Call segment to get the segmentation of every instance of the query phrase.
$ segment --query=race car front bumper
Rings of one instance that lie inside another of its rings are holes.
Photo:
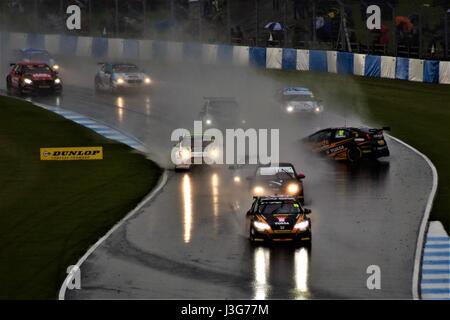
[[[311,230],[300,231],[272,232],[260,232],[254,229],[253,228],[254,232],[251,236],[252,240],[256,242],[294,242],[311,241]]]
[[[56,84],[52,81],[40,82],[36,81],[31,84],[24,85],[22,88],[22,92],[25,93],[61,93],[64,87],[60,84]]]

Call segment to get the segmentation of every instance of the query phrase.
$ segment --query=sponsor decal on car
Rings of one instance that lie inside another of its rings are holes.
[[[40,160],[45,161],[53,160],[56,161],[79,160],[103,160],[103,147],[73,147],[51,148],[40,148]]]

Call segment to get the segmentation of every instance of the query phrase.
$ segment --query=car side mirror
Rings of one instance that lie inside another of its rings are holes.
[[[298,179],[305,179],[306,177],[304,173],[299,173],[297,176]]]
[[[305,208],[304,211],[305,214],[311,214],[312,210],[311,212],[311,209],[309,209]]]
[[[250,210],[248,211],[247,211],[246,215],[248,216],[252,216],[253,214]]]

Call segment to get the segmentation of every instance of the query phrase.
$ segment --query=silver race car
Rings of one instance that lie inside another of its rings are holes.
[[[282,111],[283,111],[289,114],[300,113],[319,114],[323,112],[324,108],[321,100],[317,99],[314,95],[313,92],[306,88],[300,87],[283,88],[280,93],[279,98],[281,105]]]
[[[152,82],[151,78],[137,67],[136,65],[128,63],[99,63],[100,69],[95,76],[95,87],[96,91],[108,91],[113,93],[118,91],[130,89],[142,89],[151,87]]]

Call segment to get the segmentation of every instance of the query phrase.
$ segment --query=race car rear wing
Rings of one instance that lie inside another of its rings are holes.
[[[229,102],[235,102],[236,100],[236,98],[232,97],[203,97],[204,100],[212,101]]]
[[[372,133],[382,131],[391,131],[391,127],[385,126],[387,127],[377,128],[369,129],[369,132]]]

